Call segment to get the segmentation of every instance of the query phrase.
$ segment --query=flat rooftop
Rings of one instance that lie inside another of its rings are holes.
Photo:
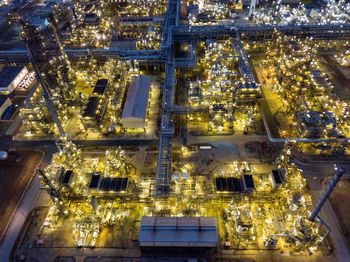
[[[6,66],[0,73],[0,87],[8,87],[11,83],[23,69],[25,67],[23,66]]]
[[[147,106],[150,87],[150,77],[148,76],[141,75],[133,78],[130,85],[126,101],[122,115],[122,118],[145,118]]]
[[[140,246],[143,247],[207,247],[209,248],[216,247],[218,242],[218,237],[217,226],[215,217],[142,217],[141,221],[139,237]]]

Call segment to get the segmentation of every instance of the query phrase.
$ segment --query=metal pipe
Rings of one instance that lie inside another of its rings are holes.
[[[54,32],[54,35],[58,44],[61,54],[62,55],[66,57],[65,49],[62,43],[61,38],[59,34],[59,32],[58,27],[53,14],[50,14],[49,19],[50,22]]]
[[[116,39],[115,29],[113,25],[110,26],[112,37],[112,41]]]
[[[331,232],[332,231],[330,226],[318,215],[317,214],[317,218],[318,218],[320,223],[324,225],[328,230],[328,231],[324,236],[321,242],[321,244],[324,240]]]
[[[327,200],[329,196],[332,192],[339,181],[340,179],[343,175],[345,171],[344,168],[341,167],[341,168],[334,170],[336,171],[334,175],[329,182],[326,187],[320,199],[319,199],[317,204],[316,204],[314,209],[308,219],[313,222],[318,215],[318,214]]]
[[[267,236],[270,237],[283,237],[290,238],[297,242],[300,242],[300,240],[299,240],[293,236],[288,234],[271,234]]]

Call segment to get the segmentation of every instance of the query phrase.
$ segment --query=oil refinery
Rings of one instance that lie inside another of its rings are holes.
[[[243,0],[107,0],[89,1],[59,0],[12,0],[0,2],[0,151],[0,201],[4,203],[0,211],[0,220],[4,226],[0,233],[0,261],[9,261],[176,261],[350,261],[349,193],[350,145],[350,4],[347,0],[275,0],[271,1]]]

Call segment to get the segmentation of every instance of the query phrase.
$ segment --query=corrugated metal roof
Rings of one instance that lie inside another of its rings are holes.
[[[216,222],[216,217],[142,217],[141,222],[139,237],[140,246],[168,246],[191,247],[216,247],[218,242],[218,236]]]
[[[141,75],[138,77],[134,77],[131,82],[127,96],[127,98],[122,115],[122,118],[145,118],[148,98],[150,86],[150,77],[148,76]]]
[[[0,73],[0,87],[5,87],[7,88],[11,83],[23,69],[25,67],[23,66],[6,66]]]

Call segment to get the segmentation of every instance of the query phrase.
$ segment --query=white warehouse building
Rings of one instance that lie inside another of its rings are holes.
[[[28,73],[28,70],[26,66],[6,66],[0,73],[0,92],[12,92],[16,89],[19,84]]]
[[[150,87],[150,77],[148,76],[141,75],[137,77],[133,77],[129,88],[125,105],[123,110],[122,117],[122,123],[125,128],[145,128],[145,123],[147,112],[148,99],[149,95]]]

